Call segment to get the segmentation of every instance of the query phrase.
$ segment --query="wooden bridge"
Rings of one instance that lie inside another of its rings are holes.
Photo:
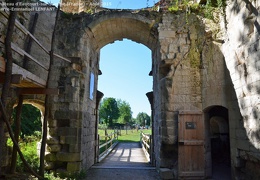
[[[159,175],[154,167],[149,164],[149,160],[147,159],[145,154],[140,143],[119,143],[107,157],[102,161],[100,163],[96,163],[87,173],[87,180],[92,180],[100,179],[98,180],[107,179],[114,179],[112,180],[121,179],[135,179],[135,180],[139,179],[146,180],[144,179],[155,180],[160,179]]]

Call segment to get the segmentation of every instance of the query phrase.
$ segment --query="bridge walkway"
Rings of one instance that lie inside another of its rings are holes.
[[[143,151],[139,143],[119,143],[111,153],[101,162],[94,165],[87,173],[86,180],[158,180],[160,179],[159,175],[155,169],[155,168],[151,166],[147,160]]]

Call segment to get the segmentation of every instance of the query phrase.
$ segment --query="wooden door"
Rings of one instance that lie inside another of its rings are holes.
[[[180,179],[203,179],[205,175],[204,170],[205,166],[204,147],[204,122],[201,111],[180,111],[179,114],[179,125],[178,130],[179,128],[178,137],[179,144],[178,151],[179,149],[178,164],[178,171]]]

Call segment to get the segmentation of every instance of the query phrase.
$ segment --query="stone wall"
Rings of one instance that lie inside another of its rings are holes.
[[[68,172],[74,172],[83,169],[87,169],[94,164],[95,158],[96,136],[96,95],[98,71],[98,65],[99,51],[96,51],[95,43],[92,38],[94,37],[89,30],[82,27],[81,20],[83,20],[76,15],[67,16],[61,13],[58,27],[57,27],[55,43],[55,52],[71,60],[73,63],[69,63],[56,59],[53,68],[53,73],[51,81],[51,86],[59,88],[59,95],[52,98],[54,102],[50,107],[52,111],[51,117],[49,120],[52,125],[49,130],[50,134],[48,141],[49,153],[46,157],[48,164],[48,169],[57,170],[61,172],[65,170]],[[92,77],[93,79],[93,84],[90,83]]]
[[[184,14],[164,14],[162,22],[159,26],[160,59],[155,66],[154,94],[155,94],[155,128],[154,133],[158,134],[155,146],[156,163],[157,167],[166,167],[176,169],[173,171],[177,172],[178,138],[178,112],[182,110],[197,110],[204,111],[205,117],[209,108],[216,106],[222,107],[228,109],[228,118],[230,131],[231,147],[234,143],[234,132],[233,130],[240,121],[241,117],[239,111],[237,99],[231,79],[225,63],[225,58],[221,48],[223,44],[224,34],[220,27],[221,22],[223,22],[223,17],[216,15],[218,18],[214,21],[203,18],[194,14],[188,16]],[[205,154],[206,162],[206,175],[211,177],[211,151],[208,155],[208,150],[206,149]],[[211,145],[206,136],[206,147]],[[205,126],[205,134],[209,130],[210,126]],[[205,119],[205,123],[208,124],[209,119]],[[233,151],[231,156],[235,156]],[[207,167],[210,166],[209,171]]]
[[[242,179],[259,179],[260,175],[256,168],[260,162],[259,143],[260,123],[259,125],[260,109],[260,73],[259,68],[260,63],[259,59],[260,53],[259,48],[260,18],[259,14],[260,10],[260,5],[258,1],[247,1],[240,0],[238,1],[227,1],[227,6],[225,10],[226,25],[222,27],[226,33],[222,50],[235,90],[238,101],[240,112],[242,116],[234,122],[232,129],[230,129],[232,141],[231,148],[233,171],[236,176]]]
[[[180,14],[179,16],[175,16],[172,14],[164,14],[162,21],[159,25],[158,32],[159,30],[160,55],[160,59],[158,59],[155,66],[156,70],[154,75],[156,78],[154,87],[155,101],[155,120],[158,121],[159,145],[157,153],[157,167],[171,167],[177,164],[178,140],[178,120],[176,115],[178,115],[178,110],[183,110],[189,101],[188,93],[183,95],[183,89],[190,84],[183,81],[180,83],[178,79],[182,74],[188,76],[189,69],[178,72],[179,68],[187,68],[179,64],[181,64],[182,59],[186,58],[190,47],[190,41],[188,38],[188,31],[185,19],[185,14]]]

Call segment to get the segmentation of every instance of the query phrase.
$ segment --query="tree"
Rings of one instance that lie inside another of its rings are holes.
[[[104,99],[101,103],[99,114],[100,119],[103,119],[106,125],[111,126],[113,125],[113,121],[115,121],[119,116],[119,110],[116,99],[111,97],[109,98],[104,98]]]
[[[119,110],[119,117],[117,122],[123,124],[129,123],[131,121],[132,117],[132,113],[131,109],[130,104],[125,101],[123,101],[120,99],[118,100],[117,101],[117,102]]]
[[[136,118],[136,123],[140,124],[141,126],[145,126],[146,125],[150,126],[150,117],[147,113],[141,112],[140,114],[139,112]]]

